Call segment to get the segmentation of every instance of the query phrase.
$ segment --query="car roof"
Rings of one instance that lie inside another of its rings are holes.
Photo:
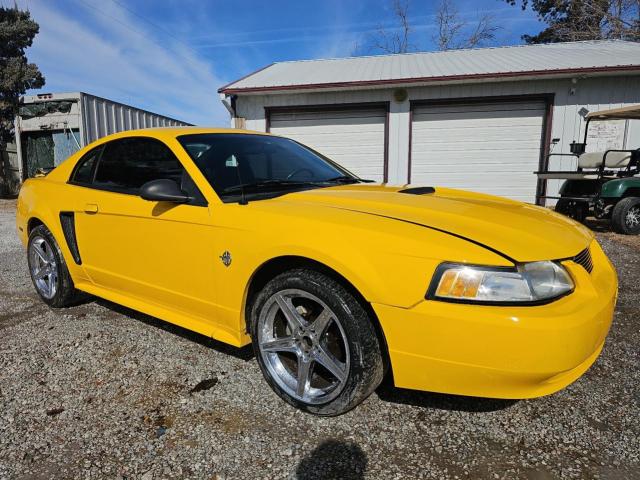
[[[175,138],[182,135],[197,134],[243,134],[268,135],[268,133],[248,130],[227,128],[188,126],[173,126],[169,127],[159,127],[131,130],[124,131],[112,134],[101,138],[100,143],[111,140],[121,138],[147,136],[158,138]]]

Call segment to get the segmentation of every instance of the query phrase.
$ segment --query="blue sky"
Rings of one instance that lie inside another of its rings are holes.
[[[222,85],[275,61],[351,56],[355,51],[366,52],[370,39],[380,25],[391,29],[394,25],[390,0],[261,1],[161,0],[18,0],[19,8],[29,9],[40,26],[40,33],[28,52],[29,60],[38,64],[46,79],[45,92],[84,91],[201,125],[228,125],[228,115],[218,98],[217,89]],[[470,22],[484,12],[492,14],[499,29],[494,45],[519,45],[522,33],[536,33],[541,28],[532,11],[523,12],[501,0],[453,0],[463,19]],[[409,13],[414,28],[412,42],[421,50],[434,50],[434,13],[438,1],[412,0]],[[0,4],[12,5],[14,0],[0,0]]]

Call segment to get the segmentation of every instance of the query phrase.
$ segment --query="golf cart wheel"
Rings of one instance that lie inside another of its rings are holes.
[[[369,396],[382,381],[384,372],[381,346],[368,313],[358,300],[342,285],[332,278],[319,272],[306,269],[295,269],[279,275],[269,282],[258,295],[251,308],[251,328],[254,351],[265,380],[282,399],[298,409],[321,416],[335,416],[349,411]]]
[[[583,223],[587,216],[588,212],[588,204],[585,202],[566,199],[560,198],[555,207],[555,211],[571,218],[581,223]]]
[[[613,209],[611,221],[614,232],[630,235],[635,235],[640,234],[640,197],[628,197],[619,201]]]

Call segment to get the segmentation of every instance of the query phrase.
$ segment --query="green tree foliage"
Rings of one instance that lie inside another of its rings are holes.
[[[0,144],[7,140],[13,129],[13,122],[19,103],[19,98],[29,89],[40,88],[45,84],[45,79],[35,64],[29,63],[25,54],[25,49],[31,46],[34,38],[39,30],[39,26],[31,17],[29,12],[20,10],[15,6],[13,7],[0,7]]]
[[[640,0],[504,0],[513,6],[520,4],[521,8],[525,11],[529,6],[548,27],[536,35],[522,35],[523,39],[529,44],[604,39],[616,39],[640,41]]]

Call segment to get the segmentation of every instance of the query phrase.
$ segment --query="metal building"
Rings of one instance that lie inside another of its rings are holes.
[[[82,92],[73,93],[48,93],[24,97],[15,124],[17,155],[17,170],[20,181],[33,176],[38,169],[56,166],[76,151],[99,138],[120,131],[154,127],[190,125],[184,122]]]
[[[538,202],[540,194],[556,192],[560,183],[538,181],[533,172],[544,167],[548,151],[568,153],[571,141],[580,140],[587,112],[640,103],[640,43],[617,41],[590,41],[542,45],[536,45],[275,63],[218,89],[222,100],[232,113],[232,125],[290,136],[317,149],[363,177],[395,183],[414,183],[462,188],[495,194],[530,202]],[[623,121],[599,135],[599,147],[640,147],[640,125]],[[549,168],[571,168],[572,159],[566,157]]]

